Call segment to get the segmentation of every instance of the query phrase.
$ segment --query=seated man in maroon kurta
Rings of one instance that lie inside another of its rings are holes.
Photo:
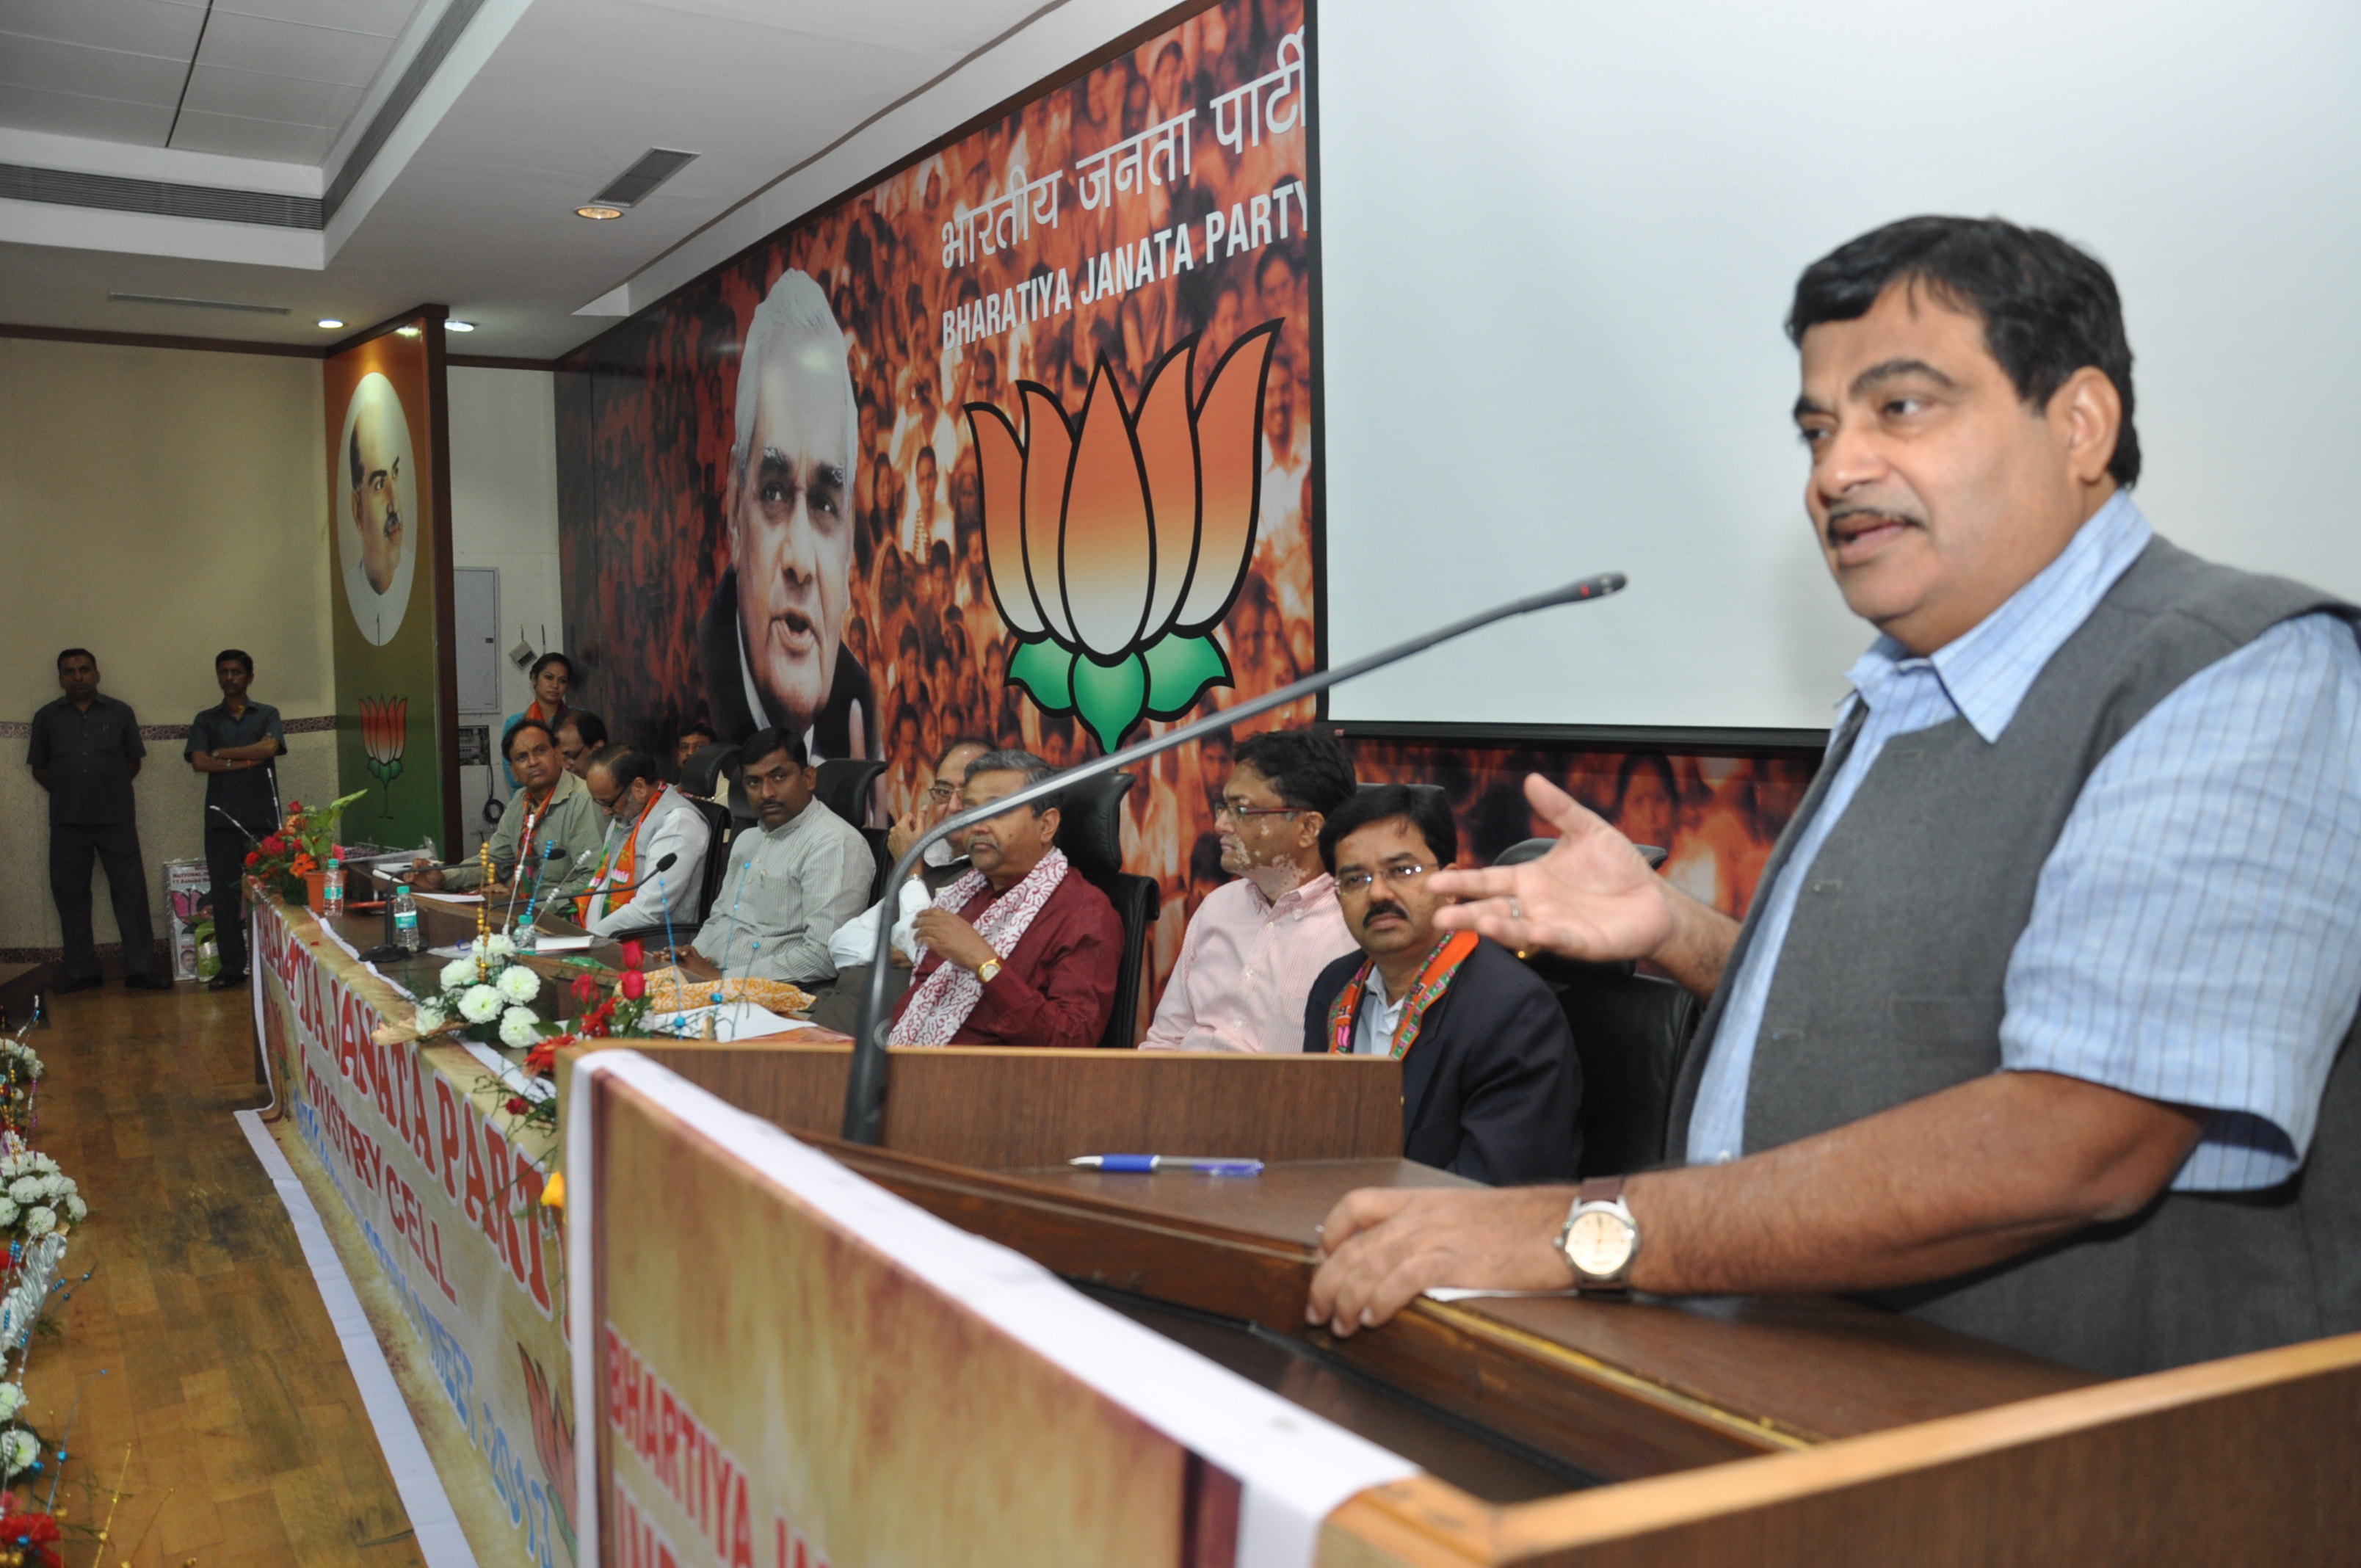
[[[1098,1044],[1107,1024],[1116,985],[1125,933],[1111,903],[1053,847],[1061,814],[1052,802],[1017,807],[970,828],[967,851],[972,870],[947,887],[914,919],[913,933],[923,945],[909,989],[899,1003],[890,1038],[894,1045],[997,1045],[1091,1048]],[[970,765],[962,793],[965,807],[982,806],[1051,776],[1053,770],[1029,751],[1005,750],[986,753]]]

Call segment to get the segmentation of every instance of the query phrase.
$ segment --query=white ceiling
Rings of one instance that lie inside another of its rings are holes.
[[[325,161],[422,0],[0,0],[0,126],[112,142],[316,165]]]
[[[332,220],[318,269],[280,241],[322,245],[318,236],[0,200],[0,320],[28,324],[319,345],[323,315],[360,326],[423,302],[444,302],[481,329],[454,351],[543,359],[572,348],[612,323],[575,313],[657,263],[674,282],[746,244],[748,222],[775,225],[780,197],[823,177],[829,195],[1163,8],[1149,0],[513,0],[507,33],[472,67],[461,57],[497,4],[487,4],[434,81],[473,71],[440,105],[423,93],[401,132],[440,113],[405,156],[398,135],[357,190],[349,236]],[[0,135],[0,161],[59,166],[57,133],[90,138],[82,169],[158,178],[152,160],[182,159],[209,183],[316,192],[323,170],[354,137],[343,122],[386,90],[354,67],[366,38],[383,73],[406,60],[444,1],[217,0],[202,49],[192,26],[203,0],[0,0],[0,125],[49,137]],[[697,151],[699,158],[620,220],[591,224],[572,211],[651,147]],[[108,302],[109,291],[288,306],[286,317]],[[233,125],[247,137],[287,136],[241,182],[222,176]],[[103,142],[161,144],[177,71],[190,79],[171,150],[134,155]],[[952,75],[783,186],[781,178],[948,71]],[[18,101],[25,75],[58,85]],[[216,61],[213,35],[234,17],[230,41]],[[195,113],[207,137],[201,149],[190,139]],[[300,264],[253,265],[239,254]],[[373,193],[388,160],[400,168]]]

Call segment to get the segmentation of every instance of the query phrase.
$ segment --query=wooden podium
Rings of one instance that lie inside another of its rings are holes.
[[[2361,1335],[2112,1383],[1916,1321],[1837,1299],[1601,1302],[1564,1297],[1420,1301],[1387,1327],[1339,1341],[1301,1321],[1322,1217],[1356,1186],[1455,1183],[1451,1176],[1400,1160],[1399,1069],[1390,1062],[1115,1052],[897,1049],[883,1148],[836,1140],[850,1047],[840,1043],[627,1044],[952,1223],[1022,1252],[1115,1308],[1418,1464],[1425,1475],[1361,1494],[1328,1519],[1319,1561],[1356,1568],[1529,1564],[2179,1563],[2340,1562],[2361,1533],[2361,1491],[2348,1483],[2361,1447]],[[1119,1150],[1256,1156],[1272,1163],[1259,1179],[1110,1175],[1065,1167],[1071,1155]]]

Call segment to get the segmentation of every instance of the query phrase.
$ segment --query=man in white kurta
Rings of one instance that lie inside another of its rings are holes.
[[[802,738],[774,729],[759,730],[743,747],[741,782],[757,813],[756,824],[741,828],[728,845],[729,865],[712,907],[694,941],[694,955],[719,968],[730,978],[766,978],[809,987],[833,980],[837,970],[828,950],[831,935],[867,905],[876,865],[861,832],[814,797],[818,771],[809,764]]]

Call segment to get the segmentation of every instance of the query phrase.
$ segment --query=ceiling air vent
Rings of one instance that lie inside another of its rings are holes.
[[[690,152],[653,148],[592,198],[594,204],[628,208],[636,204],[699,155]]]

